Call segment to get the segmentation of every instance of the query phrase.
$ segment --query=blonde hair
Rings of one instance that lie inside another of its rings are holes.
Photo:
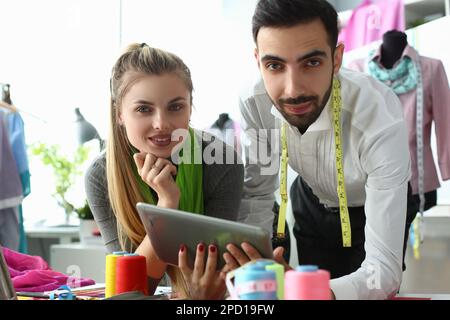
[[[108,193],[112,209],[117,219],[117,227],[119,240],[123,250],[133,251],[126,247],[128,238],[133,248],[138,247],[145,237],[146,232],[137,212],[135,203],[145,201],[139,190],[138,183],[135,178],[132,165],[132,147],[127,137],[125,128],[118,123],[122,99],[134,82],[137,74],[154,75],[161,75],[169,73],[177,74],[184,81],[192,99],[193,86],[189,69],[179,57],[171,53],[143,44],[134,43],[128,46],[125,51],[116,62],[113,68],[110,84],[111,90],[110,115],[110,127],[106,153],[106,168],[108,188]],[[186,284],[179,269],[169,266],[167,271],[174,285],[182,294],[189,295]]]

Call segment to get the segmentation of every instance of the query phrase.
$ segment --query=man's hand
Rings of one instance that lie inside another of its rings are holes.
[[[229,270],[233,270],[247,263],[252,260],[262,259],[261,255],[254,247],[244,241],[241,245],[241,248],[239,248],[233,244],[228,244],[226,248],[227,248],[228,252],[224,253],[223,257]],[[285,271],[292,269],[284,259],[283,257],[284,247],[278,247],[273,251],[274,259],[277,263],[281,264],[285,267]]]

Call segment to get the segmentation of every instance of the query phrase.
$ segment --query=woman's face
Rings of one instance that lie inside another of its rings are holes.
[[[173,73],[169,73],[161,75],[157,75],[137,74],[134,78],[123,98],[119,118],[119,123],[125,127],[128,139],[133,146],[141,152],[150,153],[158,157],[165,158],[169,158],[172,150],[180,141],[172,141],[171,136],[172,132],[177,129],[188,129],[191,112],[191,102],[190,92],[181,77]]]

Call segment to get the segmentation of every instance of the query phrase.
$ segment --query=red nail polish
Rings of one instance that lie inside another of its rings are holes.
[[[203,244],[199,244],[199,247],[198,248],[200,252],[203,252],[204,250],[204,245]]]
[[[180,245],[180,252],[184,252],[185,248],[185,245],[181,244],[183,245]]]
[[[212,245],[208,248],[211,250],[209,251],[213,253],[216,252],[216,247],[213,245]]]

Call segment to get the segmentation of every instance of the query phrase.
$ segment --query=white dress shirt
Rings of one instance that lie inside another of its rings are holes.
[[[364,206],[366,216],[365,237],[365,246],[366,256],[360,268],[353,273],[331,281],[331,287],[337,299],[385,299],[396,293],[400,286],[402,274],[402,260],[407,204],[407,187],[410,176],[410,162],[407,131],[399,99],[387,86],[362,73],[341,69],[338,75],[342,89],[341,132],[342,132],[344,172],[348,206]],[[242,128],[246,133],[243,145],[245,152],[245,175],[244,194],[240,212],[239,221],[261,226],[267,230],[272,231],[273,215],[272,209],[276,191],[279,185],[278,170],[281,153],[279,135],[270,137],[266,141],[272,164],[277,164],[277,170],[268,170],[270,164],[254,156],[250,151],[259,140],[251,137],[252,129],[279,129],[285,119],[272,104],[261,79],[257,84],[241,96],[240,101],[242,120]],[[317,120],[302,135],[296,127],[288,125],[287,133],[289,164],[305,181],[324,206],[338,207],[335,154],[335,145],[332,121],[333,119],[331,98]]]

